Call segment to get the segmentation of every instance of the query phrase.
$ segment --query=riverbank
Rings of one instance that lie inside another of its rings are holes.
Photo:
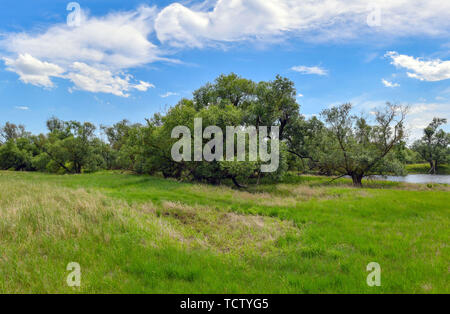
[[[429,174],[430,166],[429,164],[409,164],[405,166],[408,173],[409,174]],[[450,175],[450,165],[446,164],[444,165],[439,165],[437,170],[437,174],[444,175]]]
[[[63,176],[34,173],[0,172],[0,239],[2,250],[0,261],[0,293],[26,292],[53,293],[93,292],[104,293],[324,293],[449,293],[448,276],[450,210],[448,206],[449,186],[408,184],[392,182],[368,182],[363,189],[352,188],[350,179],[341,179],[329,184],[329,178],[308,176],[292,177],[280,184],[255,186],[244,192],[224,186],[211,186],[178,182],[159,178],[107,172],[103,173]],[[67,266],[71,262],[80,263],[82,276],[81,288],[72,289],[66,285]],[[381,287],[368,287],[366,265],[376,261],[382,268]]]

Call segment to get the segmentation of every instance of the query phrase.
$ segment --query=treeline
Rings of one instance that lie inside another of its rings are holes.
[[[192,99],[183,99],[165,114],[158,113],[146,120],[146,124],[133,124],[125,119],[111,126],[96,126],[89,122],[65,121],[52,117],[47,122],[48,133],[36,135],[27,132],[24,126],[7,123],[0,129],[0,169],[73,174],[98,171],[103,169],[132,171],[139,174],[153,174],[160,173],[165,177],[219,184],[226,179],[232,180],[237,186],[242,186],[253,180],[257,182],[263,178],[276,181],[288,170],[313,171],[321,174],[352,177],[354,184],[359,186],[364,177],[375,174],[404,173],[404,163],[422,161],[428,161],[433,172],[439,164],[449,163],[449,151],[450,135],[440,128],[447,120],[436,118],[424,132],[424,137],[409,148],[405,144],[405,120],[407,108],[387,103],[385,108],[378,110],[370,121],[362,116],[353,116],[350,103],[322,111],[320,119],[314,117],[307,119],[301,114],[293,82],[278,75],[274,81],[257,83],[233,74],[221,76],[195,91]],[[262,160],[237,162],[223,161],[189,161],[175,162],[171,156],[172,145],[178,140],[171,137],[172,129],[177,126],[187,126],[193,135],[194,118],[202,118],[204,127],[214,125],[225,130],[226,126],[280,126],[280,165],[275,173],[261,173]],[[102,140],[100,133],[104,134],[107,140]]]

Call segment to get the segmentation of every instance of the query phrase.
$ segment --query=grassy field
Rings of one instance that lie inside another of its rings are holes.
[[[430,169],[430,165],[428,164],[408,164],[407,166],[406,164],[406,169],[409,174],[428,174]],[[444,175],[450,175],[450,165],[446,164],[442,165],[438,165],[437,172],[437,174]]]
[[[372,183],[361,189],[354,189],[345,178],[328,185],[326,178],[307,176],[289,178],[283,183],[275,185],[261,185],[246,191],[238,191],[226,186],[218,187],[176,182],[159,178],[115,173],[105,173],[65,176],[32,173],[0,172],[0,293],[95,293],[380,293],[450,293],[450,206],[449,187],[441,185],[409,185],[388,182]],[[68,262],[76,262],[81,265],[82,281],[80,288],[69,288],[66,283]],[[368,287],[366,265],[376,261],[382,268],[381,287]]]

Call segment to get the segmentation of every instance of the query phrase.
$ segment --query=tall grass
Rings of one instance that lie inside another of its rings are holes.
[[[450,226],[449,187],[441,185],[434,186],[376,183],[370,188],[354,189],[345,179],[327,185],[328,180],[318,177],[291,178],[282,184],[257,186],[247,191],[239,191],[226,186],[216,187],[178,182],[151,177],[109,173],[69,176],[62,176],[27,173],[0,172],[0,293],[30,292],[51,293],[104,292],[125,293],[310,293],[337,292],[364,293],[449,292],[448,274],[450,255],[448,244]],[[366,283],[366,264],[377,261],[382,267],[382,286],[370,288]],[[82,283],[80,288],[69,288],[66,283],[68,262],[76,262],[81,265]]]

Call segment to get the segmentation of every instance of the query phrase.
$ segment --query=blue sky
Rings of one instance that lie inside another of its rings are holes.
[[[7,121],[24,124],[32,132],[45,132],[45,119],[53,115],[66,120],[92,121],[97,124],[111,124],[125,118],[137,123],[177,102],[181,97],[191,97],[192,91],[221,74],[233,72],[256,81],[273,79],[277,74],[288,77],[295,82],[299,95],[298,100],[303,114],[310,116],[331,105],[352,102],[356,111],[369,111],[387,101],[411,106],[409,125],[412,138],[419,136],[421,129],[435,116],[450,118],[450,2],[434,0],[410,0],[407,7],[402,0],[382,1],[352,1],[330,0],[315,1],[283,0],[151,1],[110,0],[80,1],[80,19],[77,25],[67,25],[67,14],[78,12],[65,10],[70,0],[10,1],[0,2],[0,125]]]

